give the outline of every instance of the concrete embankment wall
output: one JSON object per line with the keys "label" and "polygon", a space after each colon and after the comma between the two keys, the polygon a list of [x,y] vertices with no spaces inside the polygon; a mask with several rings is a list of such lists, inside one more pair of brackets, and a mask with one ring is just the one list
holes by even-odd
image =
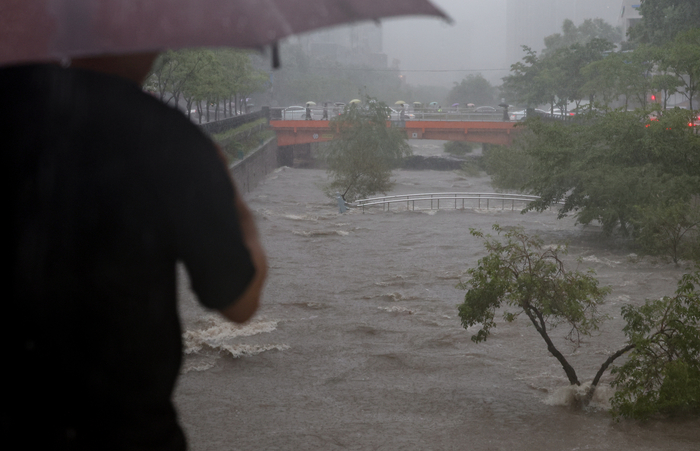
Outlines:
{"label": "concrete embankment wall", "polygon": [[253,189],[271,172],[281,165],[278,162],[278,149],[276,137],[272,137],[263,143],[259,148],[252,152],[243,159],[234,163],[230,167],[231,174],[241,192],[248,193]]}

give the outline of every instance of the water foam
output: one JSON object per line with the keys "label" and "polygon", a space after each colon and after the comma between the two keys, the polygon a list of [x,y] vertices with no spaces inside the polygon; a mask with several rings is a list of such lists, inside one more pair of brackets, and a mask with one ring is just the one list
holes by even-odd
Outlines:
{"label": "water foam", "polygon": [[295,235],[307,237],[322,236],[337,235],[341,236],[345,236],[349,235],[349,232],[341,230],[316,230],[312,231],[293,231],[292,233]]}
{"label": "water foam", "polygon": [[[579,386],[575,385],[570,385],[558,388],[552,391],[543,401],[545,404],[553,406],[565,406],[576,407],[581,405],[582,400],[584,400],[591,387],[591,382],[586,382]],[[606,384],[598,384],[590,401],[585,408],[592,409],[607,410],[611,409],[610,400],[616,390]]]}
{"label": "water foam", "polygon": [[287,214],[285,214],[281,217],[288,219],[298,221],[317,221],[319,217],[315,216],[303,215]]}
{"label": "water foam", "polygon": [[582,261],[587,262],[594,263],[598,263],[606,265],[610,267],[612,267],[616,265],[618,265],[622,262],[606,259],[608,258],[599,258],[594,255],[590,255],[592,256],[587,256],[582,258]]}
{"label": "water foam", "polygon": [[234,358],[255,355],[265,351],[274,349],[285,350],[289,348],[287,345],[279,344],[252,345],[244,344],[232,344],[230,340],[239,337],[251,336],[263,333],[269,333],[276,330],[278,321],[257,321],[243,325],[239,325],[227,321],[214,315],[209,315],[201,319],[202,328],[198,329],[188,330],[183,333],[184,354],[190,354],[197,353],[206,348],[225,351],[231,354]]}
{"label": "water foam", "polygon": [[404,313],[413,314],[417,312],[415,311],[404,307],[396,306],[392,306],[390,307],[378,307],[378,309],[386,311],[392,313]]}

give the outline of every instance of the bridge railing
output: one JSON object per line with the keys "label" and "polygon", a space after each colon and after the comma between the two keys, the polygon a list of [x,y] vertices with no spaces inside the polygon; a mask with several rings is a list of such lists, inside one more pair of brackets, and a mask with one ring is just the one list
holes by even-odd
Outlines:
{"label": "bridge railing", "polygon": [[507,193],[476,193],[454,192],[442,192],[440,193],[426,193],[386,196],[376,197],[358,200],[348,205],[351,207],[362,208],[363,214],[366,207],[382,206],[382,210],[390,211],[392,204],[406,205],[406,210],[415,211],[418,202],[418,210],[427,209],[440,209],[442,204],[443,208],[465,209],[468,200],[472,208],[481,209],[489,209],[494,208],[504,210],[508,207],[514,211],[516,203],[523,208],[530,202],[539,199],[539,196]]}
{"label": "bridge railing", "polygon": [[216,121],[201,124],[198,126],[209,135],[213,135],[218,133],[222,133],[232,128],[239,127],[250,122],[256,121],[262,118],[268,118],[269,123],[269,108],[264,107],[260,110],[252,113],[234,116]]}
{"label": "bridge railing", "polygon": [[[470,121],[499,122],[503,121],[503,112],[480,113],[467,109],[452,109],[439,112],[435,110],[421,110],[409,111],[413,116],[406,119],[408,120],[450,121]],[[270,120],[297,120],[301,121],[305,120],[305,111],[301,111],[287,112],[284,108],[276,107],[270,109]],[[324,108],[316,106],[310,108],[311,120],[322,120]],[[328,120],[342,113],[342,109],[336,109],[332,107],[326,109]],[[395,120],[401,118],[392,117],[391,119]]]}

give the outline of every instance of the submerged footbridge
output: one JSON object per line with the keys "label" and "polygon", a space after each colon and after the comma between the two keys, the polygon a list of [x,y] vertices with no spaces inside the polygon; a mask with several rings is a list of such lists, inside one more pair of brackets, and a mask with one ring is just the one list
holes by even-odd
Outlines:
{"label": "submerged footbridge", "polygon": [[453,192],[440,192],[438,193],[419,193],[376,197],[358,200],[349,204],[344,204],[348,207],[361,209],[364,214],[366,208],[373,207],[381,207],[383,211],[391,211],[393,204],[395,209],[407,211],[441,209],[441,200],[443,209],[468,209],[489,210],[493,209],[504,210],[508,209],[512,210],[525,208],[528,203],[537,200],[539,196],[509,193]]}
{"label": "submerged footbridge", "polygon": [[[397,127],[405,130],[408,139],[418,139],[460,141],[466,141],[499,145],[511,145],[514,137],[520,130],[515,127],[518,122],[509,122],[486,120],[453,121],[449,120],[411,120],[409,121],[387,121],[387,127]],[[276,133],[278,145],[283,146],[330,141],[335,137],[337,131],[328,120],[271,120],[270,125]]]}

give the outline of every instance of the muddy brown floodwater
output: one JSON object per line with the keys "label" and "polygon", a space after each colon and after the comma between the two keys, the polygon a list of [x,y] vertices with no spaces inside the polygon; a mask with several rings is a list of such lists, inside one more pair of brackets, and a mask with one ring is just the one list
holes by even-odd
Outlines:
{"label": "muddy brown floodwater", "polygon": [[[605,409],[611,389],[603,385],[592,409],[580,412],[566,405],[570,392],[565,374],[534,329],[521,319],[510,325],[500,321],[489,340],[479,345],[470,341],[471,332],[461,327],[456,307],[464,293],[455,288],[468,267],[485,255],[481,242],[468,234],[470,226],[488,231],[492,224],[518,225],[552,243],[570,242],[569,267],[594,268],[602,284],[613,290],[602,310],[611,316],[599,333],[576,349],[564,341],[565,329],[556,329],[558,343],[583,380],[590,381],[605,357],[622,345],[620,306],[672,293],[684,268],[647,259],[639,259],[614,241],[601,238],[598,226],[577,227],[571,219],[557,220],[554,212],[521,214],[517,211],[477,208],[410,211],[399,207],[338,214],[336,202],[324,196],[320,187],[327,180],[324,170],[281,168],[246,197],[256,216],[271,267],[260,313],[246,326],[234,326],[201,309],[183,285],[180,292],[187,353],[175,397],[192,451],[255,450],[691,450],[700,450],[700,420],[662,420],[614,423]],[[445,171],[396,171],[393,194],[450,191],[492,191],[488,177],[468,177]],[[429,155],[441,154],[442,142],[411,141],[415,153]]]}

